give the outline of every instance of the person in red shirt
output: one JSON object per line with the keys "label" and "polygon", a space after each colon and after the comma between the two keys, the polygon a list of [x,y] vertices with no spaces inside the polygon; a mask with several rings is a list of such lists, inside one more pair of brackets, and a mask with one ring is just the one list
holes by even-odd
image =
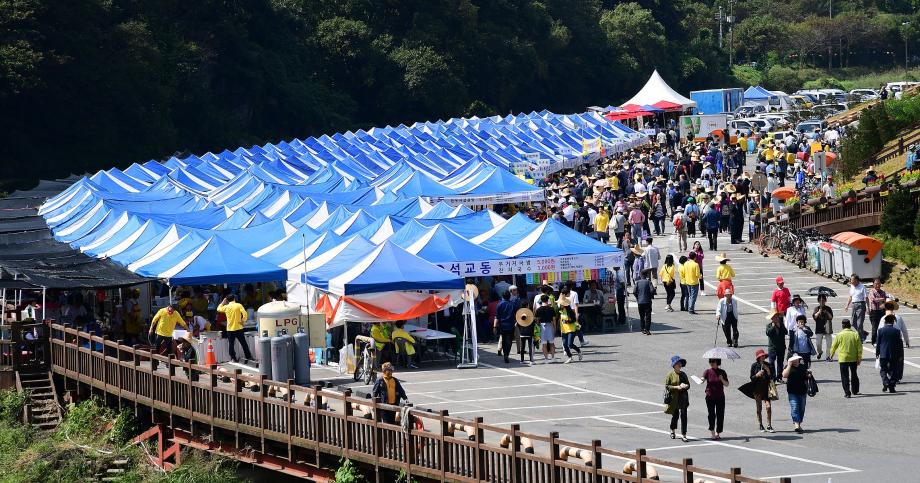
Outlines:
{"label": "person in red shirt", "polygon": [[771,300],[771,305],[774,310],[781,313],[785,313],[786,309],[791,305],[791,294],[788,288],[784,288],[784,280],[782,276],[777,276],[775,281],[778,288],[773,293]]}

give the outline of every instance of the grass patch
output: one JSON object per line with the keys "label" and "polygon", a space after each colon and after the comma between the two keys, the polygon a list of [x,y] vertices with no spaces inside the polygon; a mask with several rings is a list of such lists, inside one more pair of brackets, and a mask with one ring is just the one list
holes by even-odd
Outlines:
{"label": "grass patch", "polygon": [[874,236],[883,242],[883,254],[884,258],[894,260],[911,269],[920,267],[920,250],[913,241],[898,237],[892,237],[883,233],[877,233]]}
{"label": "grass patch", "polygon": [[39,432],[21,423],[21,412],[26,399],[24,395],[11,391],[0,391],[0,483],[43,483],[47,482],[96,481],[115,460],[126,459],[130,462],[118,479],[125,483],[233,483],[243,481],[237,474],[237,462],[189,450],[182,453],[182,465],[165,474],[146,464],[144,452],[137,446],[127,444],[138,432],[138,425],[130,411],[118,413],[105,407],[97,400],[89,400],[70,407],[63,422],[54,433]]}

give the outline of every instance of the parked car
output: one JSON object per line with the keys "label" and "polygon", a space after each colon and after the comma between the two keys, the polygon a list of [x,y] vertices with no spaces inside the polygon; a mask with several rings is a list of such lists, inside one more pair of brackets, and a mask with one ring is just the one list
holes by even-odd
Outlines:
{"label": "parked car", "polygon": [[804,121],[796,125],[795,131],[801,133],[809,133],[814,132],[816,128],[822,130],[827,127],[827,123],[823,120],[819,119],[809,119],[811,120]]}
{"label": "parked car", "polygon": [[768,120],[757,118],[743,118],[729,121],[728,125],[729,131],[733,136],[738,131],[740,131],[749,136],[753,132],[760,133],[764,133],[770,130],[771,126]]}
{"label": "parked car", "polygon": [[743,105],[734,111],[735,117],[739,119],[755,115],[755,114],[768,112],[768,107],[763,105],[757,104],[747,104]]}
{"label": "parked car", "polygon": [[830,102],[836,102],[840,103],[845,102],[847,93],[845,91],[838,89],[819,89],[819,92],[826,94],[830,97]]}
{"label": "parked car", "polygon": [[851,97],[859,102],[865,102],[871,100],[877,99],[879,95],[878,91],[871,89],[854,89],[849,92],[849,94]]}

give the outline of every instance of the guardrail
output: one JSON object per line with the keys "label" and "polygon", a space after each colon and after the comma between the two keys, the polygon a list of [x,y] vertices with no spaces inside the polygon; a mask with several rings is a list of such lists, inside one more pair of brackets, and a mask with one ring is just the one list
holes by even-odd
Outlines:
{"label": "guardrail", "polygon": [[[484,423],[482,418],[467,420],[450,417],[447,411],[432,412],[412,408],[407,412],[415,423],[411,430],[384,421],[387,415],[398,414],[403,409],[344,392],[294,385],[292,380],[281,382],[181,361],[147,352],[54,323],[51,327],[51,370],[71,383],[81,383],[92,392],[102,392],[124,404],[150,408],[152,424],[167,420],[170,427],[193,434],[225,435],[240,448],[248,445],[264,454],[294,462],[309,461],[318,468],[333,458],[345,457],[372,467],[379,477],[382,471],[404,472],[416,478],[438,481],[511,483],[538,481],[562,483],[612,483],[649,481],[653,466],[660,472],[673,472],[684,482],[719,479],[735,483],[763,483],[759,480],[743,476],[737,467],[725,472],[696,467],[690,457],[676,462],[648,456],[642,448],[630,453],[604,448],[597,439],[588,444],[560,439],[557,432],[541,435],[522,432],[519,425],[501,427]],[[624,470],[631,463],[635,470]]]}

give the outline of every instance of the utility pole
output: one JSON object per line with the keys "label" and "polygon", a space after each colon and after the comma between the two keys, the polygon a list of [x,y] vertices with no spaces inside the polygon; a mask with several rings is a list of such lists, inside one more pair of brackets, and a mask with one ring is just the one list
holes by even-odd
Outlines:
{"label": "utility pole", "polygon": [[733,64],[734,45],[733,30],[733,24],[735,23],[735,19],[733,15],[733,6],[734,0],[728,0],[729,8],[729,13],[727,19],[729,26],[729,68],[732,68]]}
{"label": "utility pole", "polygon": [[910,22],[902,22],[904,40],[905,42],[905,58],[904,62],[905,72],[905,79],[908,72],[909,72],[908,67],[908,59],[909,61],[908,52],[908,48],[909,36],[910,32],[909,30]]}
{"label": "utility pole", "polygon": [[[832,70],[832,46],[829,40],[828,43],[828,71]],[[832,7],[833,3],[833,0],[829,0],[829,19],[833,19],[833,11]]]}
{"label": "utility pole", "polygon": [[722,7],[720,4],[718,13],[719,29],[719,48],[722,49],[723,45],[723,14]]}

